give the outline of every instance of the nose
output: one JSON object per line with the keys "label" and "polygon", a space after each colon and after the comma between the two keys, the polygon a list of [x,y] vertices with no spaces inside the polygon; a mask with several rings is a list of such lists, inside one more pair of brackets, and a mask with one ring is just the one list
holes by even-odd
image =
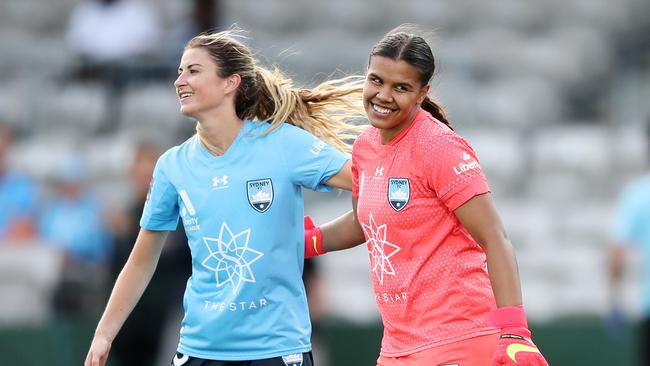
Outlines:
{"label": "nose", "polygon": [[183,73],[180,73],[174,82],[174,87],[177,88],[180,86],[185,84],[185,78]]}
{"label": "nose", "polygon": [[379,88],[376,95],[376,98],[384,102],[392,102],[392,95],[391,91],[389,87],[383,86],[384,87]]}

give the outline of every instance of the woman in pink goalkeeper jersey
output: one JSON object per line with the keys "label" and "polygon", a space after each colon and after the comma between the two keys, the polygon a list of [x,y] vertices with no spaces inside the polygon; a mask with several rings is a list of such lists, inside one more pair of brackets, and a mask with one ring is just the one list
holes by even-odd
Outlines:
{"label": "woman in pink goalkeeper jersey", "polygon": [[425,40],[399,26],[377,43],[370,53],[364,89],[364,105],[371,125],[355,142],[352,155],[353,189],[353,211],[319,228],[314,227],[306,217],[306,256],[310,257],[330,251],[349,248],[365,241],[369,252],[370,266],[376,299],[385,327],[377,365],[473,365],[548,365],[532,341],[523,307],[517,266],[512,246],[507,237],[493,202],[487,182],[475,153],[466,140],[454,133],[441,108],[428,97],[429,83],[435,68],[434,55]]}

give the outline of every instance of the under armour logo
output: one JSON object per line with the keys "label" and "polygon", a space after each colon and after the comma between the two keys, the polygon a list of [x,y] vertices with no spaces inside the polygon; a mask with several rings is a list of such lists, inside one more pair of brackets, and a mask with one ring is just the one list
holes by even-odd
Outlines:
{"label": "under armour logo", "polygon": [[375,176],[379,176],[379,177],[383,176],[384,167],[380,167],[378,166],[375,171]]}
{"label": "under armour logo", "polygon": [[220,178],[218,177],[213,177],[212,180],[212,189],[220,189],[227,188],[228,186],[228,176],[224,175],[224,176]]}

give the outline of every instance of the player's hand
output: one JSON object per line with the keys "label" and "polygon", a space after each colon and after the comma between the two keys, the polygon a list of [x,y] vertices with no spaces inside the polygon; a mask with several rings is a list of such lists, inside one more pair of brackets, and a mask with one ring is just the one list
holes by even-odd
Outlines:
{"label": "player's hand", "polygon": [[84,363],[84,366],[104,366],[107,360],[111,346],[111,342],[107,339],[103,337],[96,335],[93,339],[91,345]]}
{"label": "player's hand", "polygon": [[322,233],[319,227],[315,226],[311,217],[307,215],[308,216],[304,216],[304,228],[305,258],[312,258],[326,253],[323,247]]}
{"label": "player's hand", "polygon": [[488,315],[485,321],[494,326],[500,328],[501,332],[491,364],[493,366],[548,366],[547,362],[535,344],[531,341],[531,333],[528,328],[526,316],[524,309],[522,305],[499,308]]}
{"label": "player's hand", "polygon": [[492,366],[548,366],[548,364],[539,350],[532,341],[530,337],[531,333],[527,328],[521,327],[511,327],[509,328],[502,328],[501,333],[492,361]]}

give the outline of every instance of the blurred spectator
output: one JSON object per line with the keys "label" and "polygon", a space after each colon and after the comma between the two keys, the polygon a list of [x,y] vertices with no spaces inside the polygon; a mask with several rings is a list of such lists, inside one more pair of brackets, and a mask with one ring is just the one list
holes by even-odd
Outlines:
{"label": "blurred spectator", "polygon": [[145,0],[88,0],[79,4],[72,14],[69,23],[67,38],[70,45],[78,54],[89,62],[99,64],[124,61],[136,56],[142,56],[155,51],[158,46],[161,28],[158,14],[153,6]]}
{"label": "blurred spectator", "polygon": [[18,243],[33,237],[35,233],[35,216],[37,205],[37,190],[35,182],[29,177],[18,172],[14,171],[9,168],[7,158],[13,139],[12,132],[9,126],[0,123],[0,242]]}
{"label": "blurred spectator", "polygon": [[[222,25],[221,22],[222,11],[221,0],[191,0],[192,6],[186,16],[181,19],[175,28],[171,37],[174,41],[173,47],[168,47],[168,62],[173,69],[176,69],[186,43],[196,35],[210,30],[219,31]],[[188,136],[184,132],[181,136]]]}
{"label": "blurred spectator", "polygon": [[[643,284],[642,297],[643,301],[642,308],[642,319],[640,325],[640,341],[638,348],[642,353],[641,357],[642,365],[650,365],[650,172],[635,180],[624,189],[620,196],[613,228],[613,242],[610,255],[610,274],[613,290],[612,294],[614,305],[613,313],[609,318],[616,319],[621,317],[616,302],[621,295],[620,286],[624,273],[625,253],[629,246],[635,245],[641,249],[645,265],[642,266],[642,276]],[[646,127],[647,149],[650,162],[650,121]]]}
{"label": "blurred spectator", "polygon": [[220,26],[220,20],[222,9],[221,4],[221,0],[192,0],[193,5],[189,20],[184,27],[186,31],[184,43],[190,40],[194,36],[200,33],[208,31],[217,31]]}
{"label": "blurred spectator", "polygon": [[42,239],[49,245],[60,250],[64,256],[64,265],[61,282],[55,294],[55,309],[66,314],[73,314],[78,312],[90,314],[98,310],[105,294],[104,287],[106,283],[106,265],[110,254],[109,235],[104,219],[103,208],[94,195],[87,190],[84,179],[84,170],[80,161],[75,158],[64,161],[54,178],[55,196],[45,204],[39,223],[39,231]]}
{"label": "blurred spectator", "polygon": [[158,58],[162,29],[160,17],[156,8],[146,0],[87,0],[78,4],[70,17],[67,32],[67,41],[72,50],[79,57],[79,64],[72,72],[72,80],[103,82],[107,88],[108,112],[98,132],[105,132],[113,130],[119,122],[121,107],[121,94],[126,84],[138,79],[159,77],[162,70]]}
{"label": "blurred spectator", "polygon": [[[158,263],[158,269],[142,297],[122,328],[120,336],[116,338],[112,346],[113,356],[120,366],[154,365],[156,360],[164,359],[166,365],[173,356],[173,351],[163,357],[159,356],[161,342],[164,338],[165,325],[180,319],[178,315],[182,313],[182,299],[185,283],[191,274],[191,259],[182,226],[178,225],[181,231],[170,233]],[[127,260],[140,228],[138,224],[149,189],[150,182],[157,159],[162,151],[159,147],[148,143],[140,143],[136,149],[136,153],[129,172],[133,197],[127,212],[123,213],[118,220],[114,220],[117,224],[116,228],[113,255],[111,263],[111,282],[114,282]],[[180,326],[170,327],[177,331]]]}

